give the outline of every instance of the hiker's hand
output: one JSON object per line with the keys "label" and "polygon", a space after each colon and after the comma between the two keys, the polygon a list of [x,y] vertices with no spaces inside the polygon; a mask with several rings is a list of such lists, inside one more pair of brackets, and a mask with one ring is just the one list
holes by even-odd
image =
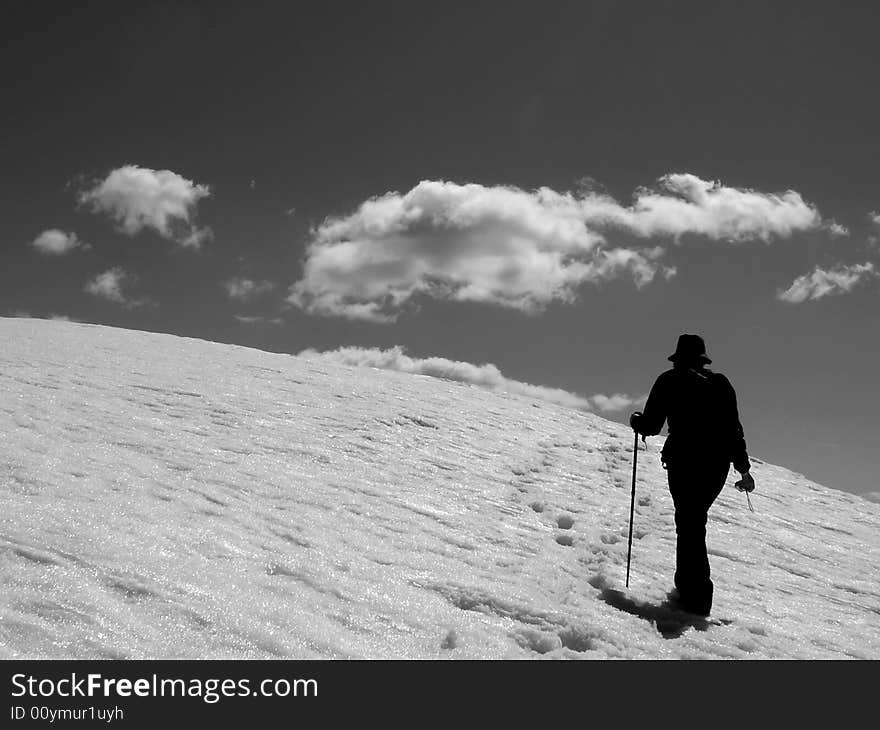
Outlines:
{"label": "hiker's hand", "polygon": [[637,433],[639,432],[638,423],[643,414],[638,411],[631,413],[629,422],[632,429]]}
{"label": "hiker's hand", "polygon": [[749,472],[741,475],[743,477],[738,481],[734,485],[739,491],[752,492],[755,488],[755,483],[753,478]]}

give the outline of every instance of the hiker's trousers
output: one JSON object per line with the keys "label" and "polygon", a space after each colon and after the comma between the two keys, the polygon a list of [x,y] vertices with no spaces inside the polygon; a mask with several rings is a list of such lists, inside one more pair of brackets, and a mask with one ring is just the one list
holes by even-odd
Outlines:
{"label": "hiker's trousers", "polygon": [[719,495],[725,483],[730,467],[730,462],[715,459],[706,461],[686,461],[667,464],[668,484],[675,508],[675,522],[677,534],[675,584],[682,603],[699,612],[708,614],[712,604],[714,586],[710,577],[710,568],[706,544],[706,529],[708,510]]}

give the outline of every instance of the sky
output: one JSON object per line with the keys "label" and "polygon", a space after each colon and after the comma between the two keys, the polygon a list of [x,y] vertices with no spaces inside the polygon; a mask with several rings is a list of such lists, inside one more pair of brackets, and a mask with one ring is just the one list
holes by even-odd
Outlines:
{"label": "sky", "polygon": [[498,393],[458,382],[343,364],[327,353],[295,357],[180,337],[81,324],[0,318],[0,384],[12,398],[0,400],[3,586],[0,596],[0,658],[100,659],[448,659],[876,659],[880,656],[877,504],[818,484],[783,468],[755,460],[754,513],[730,476],[709,515],[707,536],[714,586],[712,612],[707,621],[673,607],[668,600],[675,568],[674,508],[657,458],[659,442],[639,454],[629,579],[627,584],[632,459],[629,427],[524,393]]}
{"label": "sky", "polygon": [[4,7],[2,67],[4,98],[0,233],[0,315],[53,317],[182,335],[288,353],[359,348],[494,367],[508,380],[574,393],[602,415],[624,421],[648,391],[683,331],[703,334],[714,366],[734,382],[750,453],[837,488],[863,494],[876,492],[877,397],[880,234],[876,20],[865,8],[811,10],[795,3],[555,3],[535,4],[301,3],[284,7],[181,2],[39,7],[13,2]]}

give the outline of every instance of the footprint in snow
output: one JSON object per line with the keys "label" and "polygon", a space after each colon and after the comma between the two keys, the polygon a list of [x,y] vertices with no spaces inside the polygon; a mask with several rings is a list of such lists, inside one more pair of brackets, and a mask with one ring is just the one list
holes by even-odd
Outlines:
{"label": "footprint in snow", "polygon": [[566,546],[572,546],[574,542],[574,537],[570,534],[561,534],[556,537],[556,542],[561,545]]}
{"label": "footprint in snow", "polygon": [[566,530],[571,529],[574,524],[574,519],[570,514],[564,513],[557,517],[556,523],[559,528]]}
{"label": "footprint in snow", "polygon": [[450,629],[444,638],[441,643],[441,649],[449,650],[457,648],[459,643],[459,637],[454,629]]}

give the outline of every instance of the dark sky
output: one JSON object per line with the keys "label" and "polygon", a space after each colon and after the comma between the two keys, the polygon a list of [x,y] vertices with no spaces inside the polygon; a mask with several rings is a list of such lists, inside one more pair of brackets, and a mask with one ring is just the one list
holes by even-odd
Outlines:
{"label": "dark sky", "polygon": [[[737,387],[751,453],[832,486],[861,493],[876,492],[880,287],[875,276],[848,291],[793,305],[777,300],[776,293],[815,268],[880,262],[871,212],[880,210],[880,66],[875,15],[862,7],[787,3],[488,3],[238,3],[8,3],[3,4],[1,67],[3,88],[0,244],[0,314],[64,315],[82,321],[185,335],[285,352],[313,348],[405,346],[411,355],[495,363],[508,377],[585,394],[646,393],[682,331],[703,333],[716,365]],[[392,191],[407,192],[423,180],[573,192],[585,177],[626,206],[636,190],[669,173],[687,173],[734,188],[774,193],[791,190],[850,233],[838,238],[819,228],[772,240],[728,245],[686,235],[678,245],[662,240],[677,274],[637,289],[626,277],[578,287],[576,302],[554,302],[532,316],[498,305],[424,298],[389,325],[311,314],[285,303],[289,287],[302,277],[306,246],[327,216],[349,216],[366,199]],[[198,250],[183,247],[149,229],[125,236],[108,217],[77,203],[79,191],[124,165],[171,171],[211,190],[197,205],[197,221],[214,235]],[[127,271],[130,295],[153,303],[130,308],[83,291],[86,281],[115,266]],[[74,233],[91,247],[59,256],[43,256],[29,244],[48,228]],[[245,302],[231,299],[221,284],[233,277],[272,282],[276,287]],[[243,323],[235,315],[266,319]]]}

